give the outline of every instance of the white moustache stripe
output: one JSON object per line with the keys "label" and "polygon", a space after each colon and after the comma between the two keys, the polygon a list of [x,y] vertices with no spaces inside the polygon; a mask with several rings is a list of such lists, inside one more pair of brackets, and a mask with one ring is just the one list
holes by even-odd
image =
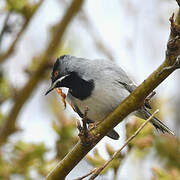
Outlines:
{"label": "white moustache stripe", "polygon": [[64,76],[63,76],[55,81],[53,84],[53,89],[57,83],[60,82],[68,76],[69,76],[69,74]]}

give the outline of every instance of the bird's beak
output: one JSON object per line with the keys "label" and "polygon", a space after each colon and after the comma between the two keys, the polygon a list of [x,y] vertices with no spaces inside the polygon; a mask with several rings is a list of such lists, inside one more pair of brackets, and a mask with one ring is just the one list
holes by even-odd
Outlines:
{"label": "bird's beak", "polygon": [[45,95],[49,94],[54,88],[55,87],[55,83],[54,83],[52,84],[51,84],[50,88],[46,91]]}
{"label": "bird's beak", "polygon": [[56,86],[57,83],[62,81],[62,80],[68,76],[70,76],[68,75],[70,74],[66,75],[58,79],[53,83],[52,83],[50,88],[49,88],[45,94],[46,95],[52,91]]}

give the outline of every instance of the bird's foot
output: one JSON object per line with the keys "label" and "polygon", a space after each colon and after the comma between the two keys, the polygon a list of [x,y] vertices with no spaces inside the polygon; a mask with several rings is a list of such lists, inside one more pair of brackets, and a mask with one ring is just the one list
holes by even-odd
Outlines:
{"label": "bird's foot", "polygon": [[[93,134],[92,134],[87,125],[87,119],[88,107],[86,107],[83,118],[82,119],[82,126],[78,120],[78,123],[77,127],[79,131],[78,137],[79,136],[80,139],[82,144],[84,145],[82,146],[90,146],[94,144],[97,138],[97,136],[96,136]],[[91,129],[92,131],[92,128]]]}
{"label": "bird's foot", "polygon": [[88,124],[88,128],[91,130],[95,129],[100,123],[100,121],[98,122],[90,123]]}
{"label": "bird's foot", "polygon": [[87,125],[84,126],[84,123],[82,127],[80,123],[78,120],[78,124],[77,127],[79,131],[79,134],[78,135],[81,141],[82,145],[88,147],[86,146],[90,146],[94,145],[98,137],[99,136],[97,136],[92,133],[91,132],[87,127]]}

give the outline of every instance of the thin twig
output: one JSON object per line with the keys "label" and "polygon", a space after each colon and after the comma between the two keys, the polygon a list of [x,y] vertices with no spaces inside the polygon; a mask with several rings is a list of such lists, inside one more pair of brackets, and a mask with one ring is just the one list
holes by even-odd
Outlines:
{"label": "thin twig", "polygon": [[117,158],[124,147],[127,146],[130,141],[136,137],[139,133],[148,123],[155,115],[155,114],[159,112],[158,108],[143,124],[139,127],[133,135],[129,137],[118,151],[114,153],[112,157],[102,166],[96,170],[94,174],[91,176],[89,180],[93,180],[106,168],[109,164],[111,162],[116,158]]}
{"label": "thin twig", "polygon": [[98,168],[94,168],[94,169],[90,171],[90,172],[83,176],[76,179],[73,180],[82,180],[87,177],[94,173],[97,169]]}
{"label": "thin twig", "polygon": [[25,19],[25,20],[20,30],[17,34],[15,38],[6,52],[0,54],[0,64],[4,62],[6,59],[12,55],[14,51],[16,46],[23,34],[27,28],[32,18],[32,17],[38,9],[43,2],[43,0],[40,0],[37,5],[36,11],[35,11],[31,17]]}
{"label": "thin twig", "polygon": [[116,58],[112,55],[114,54],[111,49],[111,48],[106,45],[108,44],[103,43],[103,39],[102,41],[100,34],[94,26],[92,22],[91,23],[90,19],[85,11],[82,11],[81,14],[80,19],[82,22],[87,31],[92,38],[96,47],[96,49],[97,49],[101,52],[106,56],[107,56],[108,59],[114,61],[115,59]]}
{"label": "thin twig", "polygon": [[2,63],[9,57],[13,54],[15,47],[17,43],[20,39],[20,38],[24,32],[26,28],[29,23],[29,20],[31,19],[26,19],[20,30],[17,34],[15,38],[9,48],[5,53],[0,54],[0,64]]}
{"label": "thin twig", "polygon": [[[100,34],[97,30],[96,28],[91,21],[86,11],[82,9],[81,13],[80,14],[79,19],[82,23],[82,24],[86,30],[87,32],[93,40],[95,45],[96,49],[103,53],[108,59],[114,61],[115,59],[116,58],[112,55],[115,53],[113,53],[111,48],[106,45],[101,38]],[[65,4],[69,1],[65,0],[64,1],[60,1],[60,2]]]}
{"label": "thin twig", "polygon": [[6,27],[7,29],[9,19],[11,12],[12,11],[8,11],[8,12],[4,21],[4,24],[2,29],[0,33],[0,47],[1,49],[1,45],[4,33],[6,32]]}

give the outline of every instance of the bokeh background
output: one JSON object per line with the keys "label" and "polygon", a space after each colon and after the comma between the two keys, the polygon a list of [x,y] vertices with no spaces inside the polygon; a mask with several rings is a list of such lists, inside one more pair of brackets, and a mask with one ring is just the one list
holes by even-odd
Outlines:
{"label": "bokeh background", "polygon": [[[170,30],[169,17],[179,9],[175,0],[153,0],[149,1],[137,0],[101,0],[97,1],[89,0],[84,1],[82,8],[72,20],[68,22],[62,37],[57,37],[58,43],[53,41],[60,23],[72,2],[68,0],[0,0],[0,7],[0,179],[22,180],[27,179],[44,179],[48,173],[72,148],[78,141],[76,123],[76,118],[80,119],[68,104],[65,110],[60,96],[54,91],[49,96],[44,96],[46,90],[50,84],[50,75],[53,64],[58,56],[68,54],[91,59],[99,58],[114,61],[126,71],[138,85],[161,64],[165,56],[165,52]],[[165,122],[175,133],[177,137],[173,137],[159,133],[150,125],[146,126],[144,130],[122,151],[121,156],[108,167],[98,179],[106,180],[117,179],[128,180],[132,179],[143,180],[161,180],[180,179],[180,95],[180,88],[179,84],[180,72],[176,71],[161,84],[156,90],[157,94],[151,102],[154,109],[160,108],[159,118]],[[130,116],[120,124],[116,128],[120,135],[120,140],[114,141],[106,137],[78,164],[68,176],[67,179],[71,180],[84,175],[94,168],[103,164],[141,124],[142,120]],[[67,88],[62,90],[67,93]]]}

